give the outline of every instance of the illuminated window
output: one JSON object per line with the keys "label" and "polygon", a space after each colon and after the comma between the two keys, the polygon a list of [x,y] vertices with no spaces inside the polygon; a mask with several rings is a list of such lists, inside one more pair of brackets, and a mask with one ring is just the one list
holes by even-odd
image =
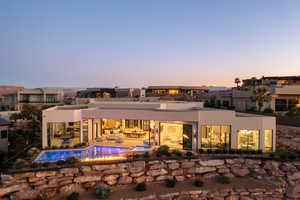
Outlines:
{"label": "illuminated window", "polygon": [[220,125],[216,126],[202,126],[201,141],[201,147],[207,149],[229,149],[230,147],[230,134],[231,130],[230,126],[227,125],[223,126]]}
{"label": "illuminated window", "polygon": [[103,95],[104,98],[110,98],[111,96],[111,94],[107,92],[104,92]]}
{"label": "illuminated window", "polygon": [[271,130],[264,130],[264,150],[267,152],[272,151],[273,147],[273,131]]}
{"label": "illuminated window", "polygon": [[238,149],[247,149],[258,150],[259,148],[259,130],[238,130],[238,135],[237,133],[238,141]]}
{"label": "illuminated window", "polygon": [[169,94],[172,95],[178,95],[179,94],[179,90],[176,90],[172,89],[174,90],[169,90]]}

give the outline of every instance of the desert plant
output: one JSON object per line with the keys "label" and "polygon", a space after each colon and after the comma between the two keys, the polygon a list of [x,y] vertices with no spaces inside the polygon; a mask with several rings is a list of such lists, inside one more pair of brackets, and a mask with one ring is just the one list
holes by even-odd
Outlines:
{"label": "desert plant", "polygon": [[229,184],[230,182],[230,178],[226,176],[222,175],[217,177],[217,182],[223,184]]}
{"label": "desert plant", "polygon": [[49,167],[50,163],[49,162],[45,162],[41,164],[43,165],[41,166],[45,167]]}
{"label": "desert plant", "polygon": [[107,186],[100,186],[96,188],[95,193],[99,199],[108,199],[111,193],[111,188]]}
{"label": "desert plant", "polygon": [[39,149],[35,147],[30,148],[27,152],[27,156],[32,157],[36,156],[39,152]]}
{"label": "desert plant", "polygon": [[80,198],[80,194],[77,192],[72,192],[71,194],[67,196],[66,200],[79,200]]}
{"label": "desert plant", "polygon": [[65,165],[66,163],[66,161],[62,160],[58,160],[56,163],[56,165]]}
{"label": "desert plant", "polygon": [[13,167],[13,168],[17,169],[24,168],[29,166],[29,164],[26,160],[19,158],[14,162]]}
{"label": "desert plant", "polygon": [[269,107],[266,108],[262,111],[265,113],[274,113],[273,109],[272,109]]}
{"label": "desert plant", "polygon": [[145,158],[149,158],[150,156],[149,152],[145,152],[143,156]]}
{"label": "desert plant", "polygon": [[147,189],[147,187],[145,183],[140,183],[136,185],[135,190],[141,192],[142,191],[146,191]]}
{"label": "desert plant", "polygon": [[202,180],[198,179],[196,181],[195,179],[194,185],[197,187],[202,187],[204,183]]}
{"label": "desert plant", "polygon": [[77,157],[72,156],[72,157],[67,158],[65,162],[67,163],[65,164],[75,164],[79,161]]}
{"label": "desert plant", "polygon": [[189,151],[187,153],[186,151],[186,156],[189,157],[193,156],[193,153]]}
{"label": "desert plant", "polygon": [[172,179],[167,179],[166,182],[166,186],[170,188],[174,188],[176,185],[176,181]]}
{"label": "desert plant", "polygon": [[258,111],[261,112],[262,110],[263,105],[266,101],[267,103],[269,102],[271,98],[270,94],[266,88],[264,87],[258,87],[254,89],[253,92],[252,100],[256,102],[258,106]]}
{"label": "desert plant", "polygon": [[167,155],[169,152],[169,146],[165,145],[160,146],[157,150],[157,153],[159,153],[163,155]]}
{"label": "desert plant", "polygon": [[179,157],[182,156],[182,152],[180,150],[176,149],[175,149],[171,152],[174,154]]}

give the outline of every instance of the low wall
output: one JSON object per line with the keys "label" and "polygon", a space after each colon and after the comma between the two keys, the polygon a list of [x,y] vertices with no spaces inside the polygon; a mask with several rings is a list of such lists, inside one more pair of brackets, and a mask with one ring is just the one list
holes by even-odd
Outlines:
{"label": "low wall", "polygon": [[[95,187],[100,184],[106,184],[111,186],[124,185],[130,185],[138,183],[162,181],[171,178],[181,181],[188,180],[195,178],[212,178],[221,175],[225,175],[231,177],[240,177],[249,176],[258,179],[263,179],[276,185],[276,191],[240,191],[239,194],[243,192],[244,199],[249,199],[256,193],[262,195],[268,195],[272,199],[300,199],[300,162],[294,162],[264,161],[252,159],[192,159],[190,160],[136,161],[125,163],[97,165],[90,165],[67,168],[43,170],[37,170],[33,172],[12,173],[1,174],[0,199],[9,199],[13,200],[26,199],[33,199],[40,194],[46,199],[61,194],[66,195],[74,191],[78,192],[87,190]],[[202,193],[195,194],[191,193],[190,195],[204,195]],[[225,193],[229,196],[236,193]]]}

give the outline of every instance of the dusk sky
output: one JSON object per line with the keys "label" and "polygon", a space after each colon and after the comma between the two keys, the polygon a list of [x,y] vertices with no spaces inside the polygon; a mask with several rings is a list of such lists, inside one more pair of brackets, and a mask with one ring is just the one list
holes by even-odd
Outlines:
{"label": "dusk sky", "polygon": [[0,0],[0,85],[18,85],[28,87],[110,87],[114,86],[127,87],[139,87],[151,85],[201,85],[232,86],[235,77],[245,78],[275,75],[300,75],[300,0],[294,0],[185,0],[112,0],[108,1],[96,0],[79,0]]}

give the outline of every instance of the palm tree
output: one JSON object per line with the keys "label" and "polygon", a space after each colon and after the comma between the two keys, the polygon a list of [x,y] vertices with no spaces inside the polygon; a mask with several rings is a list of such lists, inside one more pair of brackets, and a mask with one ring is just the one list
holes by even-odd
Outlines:
{"label": "palm tree", "polygon": [[235,78],[234,83],[235,81],[235,85],[236,83],[238,88],[239,86],[239,85],[241,82],[239,78],[237,78],[239,77]]}
{"label": "palm tree", "polygon": [[256,102],[257,102],[259,112],[261,112],[262,107],[265,102],[269,102],[271,99],[270,93],[268,91],[265,87],[258,87],[254,89],[253,92],[252,100]]}

